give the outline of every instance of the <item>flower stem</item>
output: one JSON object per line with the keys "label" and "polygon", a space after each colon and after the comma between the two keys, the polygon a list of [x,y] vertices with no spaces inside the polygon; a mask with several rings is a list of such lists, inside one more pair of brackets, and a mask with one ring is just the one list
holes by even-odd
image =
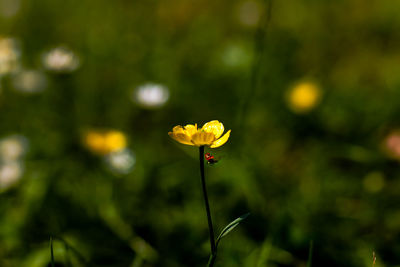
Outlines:
{"label": "flower stem", "polygon": [[207,215],[209,232],[210,237],[211,255],[207,267],[212,267],[214,264],[216,256],[217,251],[215,242],[213,226],[212,222],[210,209],[208,199],[206,186],[204,170],[204,146],[200,146],[199,149],[200,171],[204,201]]}

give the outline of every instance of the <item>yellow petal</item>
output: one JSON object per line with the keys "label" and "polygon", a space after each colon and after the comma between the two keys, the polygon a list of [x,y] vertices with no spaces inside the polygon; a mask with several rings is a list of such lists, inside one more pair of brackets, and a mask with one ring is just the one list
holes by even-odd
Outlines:
{"label": "yellow petal", "polygon": [[182,126],[179,125],[174,127],[173,128],[172,132],[177,133],[179,132],[182,133],[184,132],[184,130]]}
{"label": "yellow petal", "polygon": [[230,134],[231,130],[228,131],[228,132],[224,134],[221,138],[213,142],[211,146],[209,147],[212,148],[216,148],[221,146],[227,142],[230,136]]}
{"label": "yellow petal", "polygon": [[202,130],[209,133],[213,133],[216,139],[217,139],[221,136],[224,131],[224,127],[222,123],[221,123],[217,120],[213,120],[203,125]]}
{"label": "yellow petal", "polygon": [[197,124],[193,125],[189,124],[185,126],[185,130],[188,135],[191,136],[197,132],[198,131],[197,128]]}
{"label": "yellow petal", "polygon": [[193,143],[191,142],[191,138],[186,134],[182,132],[178,131],[176,132],[168,132],[169,136],[180,143],[188,145],[192,145],[193,147]]}
{"label": "yellow petal", "polygon": [[197,146],[201,146],[205,145],[209,146],[210,145],[214,142],[215,138],[214,134],[202,131],[203,132],[197,132],[193,135],[191,139],[193,144]]}

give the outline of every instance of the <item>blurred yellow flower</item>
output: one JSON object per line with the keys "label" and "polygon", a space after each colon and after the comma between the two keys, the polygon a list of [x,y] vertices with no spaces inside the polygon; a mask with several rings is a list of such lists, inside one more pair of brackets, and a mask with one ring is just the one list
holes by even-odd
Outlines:
{"label": "blurred yellow flower", "polygon": [[124,149],[127,145],[127,141],[126,137],[122,132],[114,130],[102,131],[94,131],[94,130],[86,133],[84,137],[84,143],[87,148],[96,154],[105,155],[117,151]]}
{"label": "blurred yellow flower", "polygon": [[314,108],[319,102],[321,97],[321,91],[319,87],[315,84],[310,82],[302,82],[293,87],[289,92],[287,96],[288,105],[291,110],[297,113],[304,113],[308,112]]}
{"label": "blurred yellow flower", "polygon": [[222,123],[217,120],[213,120],[204,124],[202,128],[200,129],[197,128],[197,124],[193,125],[189,124],[183,127],[179,125],[174,127],[172,131],[168,133],[170,137],[174,139],[180,143],[193,146],[208,146],[211,148],[216,148],[221,146],[226,143],[230,136],[231,129],[227,132],[221,137],[224,131],[224,127]]}

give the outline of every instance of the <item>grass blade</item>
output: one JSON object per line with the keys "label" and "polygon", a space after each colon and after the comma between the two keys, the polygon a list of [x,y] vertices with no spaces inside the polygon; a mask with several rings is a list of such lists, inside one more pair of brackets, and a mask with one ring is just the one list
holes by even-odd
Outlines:
{"label": "grass blade", "polygon": [[50,240],[50,246],[51,262],[51,266],[54,267],[55,267],[54,259],[53,246],[53,239],[51,235]]}
{"label": "grass blade", "polygon": [[216,241],[216,245],[218,245],[219,241],[231,231],[242,221],[247,218],[250,214],[251,213],[247,213],[239,217],[227,225],[221,232]]}

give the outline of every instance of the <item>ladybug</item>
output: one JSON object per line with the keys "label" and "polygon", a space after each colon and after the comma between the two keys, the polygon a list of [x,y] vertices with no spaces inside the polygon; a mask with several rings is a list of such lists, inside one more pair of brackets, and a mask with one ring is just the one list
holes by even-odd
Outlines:
{"label": "ladybug", "polygon": [[218,162],[218,160],[214,158],[214,156],[209,153],[205,153],[205,159],[207,160],[208,164],[212,165]]}

